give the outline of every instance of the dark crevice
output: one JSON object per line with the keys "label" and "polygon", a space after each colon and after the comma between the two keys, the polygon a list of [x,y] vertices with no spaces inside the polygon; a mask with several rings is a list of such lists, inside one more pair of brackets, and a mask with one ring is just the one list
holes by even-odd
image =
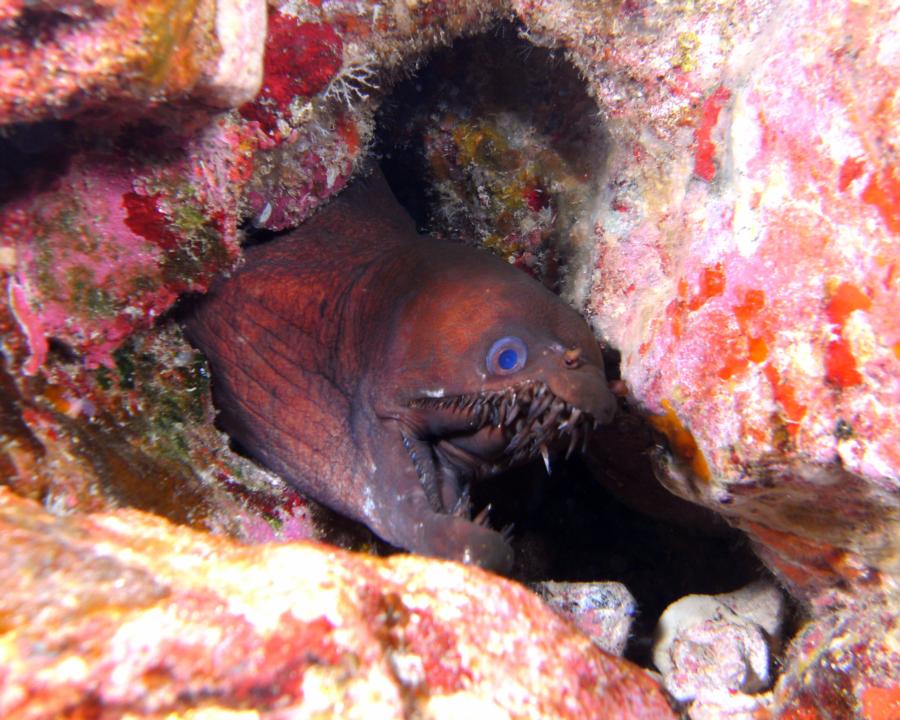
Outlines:
{"label": "dark crevice", "polygon": [[[615,581],[623,583],[636,599],[638,608],[627,656],[644,665],[649,665],[653,630],[660,614],[668,605],[687,594],[715,594],[733,591],[767,574],[743,535],[701,508],[694,507],[693,518],[705,517],[695,523],[680,521],[676,514],[665,520],[641,511],[603,485],[597,473],[597,448],[589,459],[556,460],[551,463],[552,473],[549,477],[540,461],[481,484],[473,493],[473,507],[477,510],[491,503],[491,524],[496,527],[514,524],[513,545],[516,551],[515,578],[521,581]],[[634,478],[637,484],[646,484],[647,478]],[[670,506],[680,502],[673,497]]]}
{"label": "dark crevice", "polygon": [[75,126],[70,122],[46,121],[41,123],[11,125],[0,130],[0,202],[6,203],[51,189],[65,174],[75,153],[74,142]]}
{"label": "dark crevice", "polygon": [[374,151],[394,192],[423,232],[485,247],[529,272],[553,290],[560,290],[566,283],[567,266],[574,260],[573,222],[591,211],[585,204],[608,156],[609,137],[575,68],[557,51],[533,46],[519,35],[519,26],[504,23],[489,34],[462,39],[432,55],[416,75],[399,84],[384,101],[378,115]]}

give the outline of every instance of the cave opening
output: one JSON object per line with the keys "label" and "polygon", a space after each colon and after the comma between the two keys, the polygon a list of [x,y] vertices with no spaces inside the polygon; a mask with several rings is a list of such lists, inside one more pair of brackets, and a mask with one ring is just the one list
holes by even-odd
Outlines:
{"label": "cave opening", "polygon": [[[532,275],[578,308],[590,290],[596,200],[602,190],[611,137],[578,72],[559,49],[534,46],[517,25],[504,23],[488,34],[464,38],[436,52],[386,96],[377,117],[374,154],[395,194],[415,220],[420,232],[481,246]],[[748,584],[766,572],[743,536],[712,512],[670,494],[656,481],[654,465],[666,442],[623,396],[616,422],[596,433],[583,457],[553,458],[549,475],[540,461],[473,487],[473,511],[489,506],[492,527],[512,526],[511,541],[516,552],[515,578],[524,581],[619,581],[627,586],[639,606],[626,655],[649,665],[654,625],[665,607],[684,595],[726,593]],[[617,351],[604,347],[608,381],[621,383]]]}
{"label": "cave opening", "polygon": [[374,152],[393,191],[425,233],[480,245],[525,270],[552,289],[571,299],[584,295],[588,279],[576,270],[589,262],[592,206],[608,153],[610,137],[580,76],[559,50],[535,46],[522,36],[522,28],[504,23],[485,35],[466,37],[432,54],[415,75],[398,84],[382,103],[376,121]]}

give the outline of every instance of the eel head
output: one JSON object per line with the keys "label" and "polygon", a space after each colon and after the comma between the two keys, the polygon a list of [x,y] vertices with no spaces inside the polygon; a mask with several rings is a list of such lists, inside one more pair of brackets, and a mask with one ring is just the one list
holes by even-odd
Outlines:
{"label": "eel head", "polygon": [[[457,517],[451,533],[462,547],[487,547],[484,551],[466,552],[463,558],[488,567],[504,566],[503,537],[486,527],[486,512],[470,521],[469,484],[542,456],[548,467],[551,455],[570,454],[586,443],[593,428],[610,420],[617,406],[606,381],[600,347],[584,318],[528,276],[500,262],[461,276],[448,271],[428,284],[428,290],[409,299],[395,320],[396,329],[378,375],[376,407],[382,420],[398,425],[408,462],[415,470],[433,512]],[[426,539],[417,550],[454,558],[451,538],[435,538],[430,548]],[[496,543],[484,538],[485,531],[497,536]],[[466,534],[481,535],[480,546]]]}

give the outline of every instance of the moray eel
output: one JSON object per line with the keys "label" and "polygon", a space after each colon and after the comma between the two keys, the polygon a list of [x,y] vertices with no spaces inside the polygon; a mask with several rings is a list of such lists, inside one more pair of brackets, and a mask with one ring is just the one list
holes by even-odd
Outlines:
{"label": "moray eel", "polygon": [[220,425],[256,458],[308,496],[363,523],[389,543],[414,552],[472,563],[501,572],[511,570],[512,550],[504,534],[488,527],[483,513],[471,520],[468,484],[553,451],[570,452],[586,439],[593,426],[610,420],[616,404],[605,379],[600,348],[584,318],[536,281],[487,252],[417,234],[412,220],[399,205],[381,175],[359,181],[293,232],[247,250],[244,264],[229,277],[218,279],[185,320],[186,335],[209,359]]}

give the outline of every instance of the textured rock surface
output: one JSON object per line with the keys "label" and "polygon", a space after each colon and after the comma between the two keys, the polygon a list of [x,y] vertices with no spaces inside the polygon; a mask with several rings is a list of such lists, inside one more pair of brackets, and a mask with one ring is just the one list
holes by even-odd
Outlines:
{"label": "textured rock surface", "polygon": [[[661,462],[658,475],[673,492],[720,511],[751,535],[762,558],[827,627],[840,626],[849,606],[861,615],[854,647],[831,666],[837,632],[810,632],[807,652],[792,655],[796,668],[808,668],[804,680],[834,702],[822,702],[830,716],[890,717],[898,682],[870,680],[873,665],[898,675],[896,656],[874,628],[894,623],[898,610],[896,578],[900,572],[900,517],[898,513],[900,377],[898,294],[897,86],[898,82],[896,6],[839,2],[822,3],[624,4],[612,17],[577,3],[520,3],[531,36],[564,43],[573,62],[582,68],[608,126],[611,149],[596,216],[597,266],[590,303],[597,327],[622,353],[622,377],[636,403],[657,415],[653,424],[668,437],[673,456]],[[785,681],[796,695],[775,692],[775,704],[786,717],[812,717],[814,704],[793,681]],[[861,700],[869,681],[875,686],[868,705]],[[847,703],[840,706],[841,686],[852,689]]]}
{"label": "textured rock surface", "polygon": [[68,117],[80,112],[120,110],[127,113],[141,112],[147,105],[193,97],[199,101],[227,107],[250,99],[257,93],[262,73],[262,44],[266,29],[264,3],[248,0],[76,0],[72,2],[6,0],[0,8],[0,34],[4,45],[0,60],[0,124]]}
{"label": "textured rock surface", "polygon": [[780,591],[770,584],[761,581],[733,593],[714,596],[693,595],[685,597],[668,607],[659,619],[654,646],[654,663],[663,676],[663,683],[672,696],[681,702],[695,701],[703,704],[726,693],[738,694],[754,694],[768,689],[772,683],[772,652],[778,649],[785,607]]}
{"label": "textured rock surface", "polygon": [[608,653],[619,656],[623,654],[629,637],[632,621],[637,611],[637,606],[634,599],[626,587],[620,583],[610,582],[560,582],[547,581],[533,584],[532,588],[561,616],[570,621],[592,640],[595,645]]}
{"label": "textured rock surface", "polygon": [[857,600],[808,624],[794,640],[785,659],[786,672],[775,689],[775,717],[785,720],[801,718],[821,718],[825,720],[839,720],[856,717],[878,720],[900,717],[900,619],[894,604]]}
{"label": "textured rock surface", "polygon": [[[23,372],[33,375],[45,362],[50,337],[63,342],[84,359],[87,368],[114,365],[113,351],[135,330],[148,327],[173,304],[179,293],[205,290],[212,277],[233,264],[238,257],[237,216],[239,193],[252,167],[250,136],[246,130],[223,116],[188,138],[151,122],[116,129],[101,136],[70,131],[44,138],[48,148],[38,162],[58,153],[64,157],[62,169],[46,187],[27,168],[4,168],[8,185],[21,181],[30,192],[19,191],[4,207],[0,219],[4,248],[15,263],[9,290],[10,306],[28,341],[30,353]],[[13,135],[6,151],[14,156],[32,138]]]}
{"label": "textured rock surface", "polygon": [[[787,3],[698,4],[687,13],[666,5],[643,5],[612,20],[576,9],[534,18],[571,42],[573,61],[585,67],[612,135],[607,199],[597,214],[597,268],[591,303],[597,325],[622,352],[622,374],[635,398],[647,409],[662,413],[659,423],[679,457],[665,471],[666,484],[680,494],[723,511],[774,550],[766,556],[798,594],[811,596],[868,568],[897,573],[900,376],[897,261],[896,96],[897,80],[895,12],[890,6],[831,2],[816,6]],[[820,546],[818,573],[790,572],[810,561],[803,539]],[[785,533],[773,542],[769,529]],[[853,90],[864,77],[866,91]]]}
{"label": "textured rock surface", "polygon": [[250,548],[173,525],[135,511],[60,519],[41,512],[36,505],[0,488],[0,528],[4,537],[0,570],[2,627],[0,631],[0,712],[5,717],[54,718],[69,716],[190,717],[189,713],[247,712],[246,717],[309,717],[450,718],[469,712],[479,717],[634,718],[675,718],[655,681],[637,667],[599,651],[522,587],[473,569],[407,556],[378,560],[309,544],[272,545]]}
{"label": "textured rock surface", "polygon": [[721,690],[708,690],[702,697],[695,700],[685,712],[686,716],[689,720],[757,720],[771,717],[772,701],[772,692],[750,695],[723,689]]}

